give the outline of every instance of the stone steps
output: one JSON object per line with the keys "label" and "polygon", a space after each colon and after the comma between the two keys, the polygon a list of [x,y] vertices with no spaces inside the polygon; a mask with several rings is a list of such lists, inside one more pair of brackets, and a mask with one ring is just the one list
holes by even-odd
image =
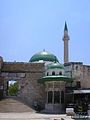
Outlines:
{"label": "stone steps", "polygon": [[2,113],[7,112],[17,112],[15,113],[20,112],[35,112],[33,109],[23,103],[17,98],[7,98],[0,101],[0,111],[1,113],[4,112]]}

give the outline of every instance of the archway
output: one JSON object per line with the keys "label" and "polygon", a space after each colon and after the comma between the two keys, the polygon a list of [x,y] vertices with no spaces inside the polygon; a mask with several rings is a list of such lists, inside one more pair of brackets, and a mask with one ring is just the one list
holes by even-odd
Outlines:
{"label": "archway", "polygon": [[13,80],[8,80],[7,83],[7,96],[17,96],[18,94],[19,86],[18,88],[19,84],[18,86],[18,81],[16,80],[11,79]]}

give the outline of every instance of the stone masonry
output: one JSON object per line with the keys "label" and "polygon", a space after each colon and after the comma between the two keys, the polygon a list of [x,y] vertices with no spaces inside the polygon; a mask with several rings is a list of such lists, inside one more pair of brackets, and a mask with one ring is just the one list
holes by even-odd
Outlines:
{"label": "stone masonry", "polygon": [[90,88],[90,66],[85,65],[84,66],[82,62],[70,62],[66,64],[65,65],[65,74],[68,76],[73,78],[74,82],[73,81],[73,86],[77,85],[76,84],[76,82],[80,82],[81,83],[81,87],[83,90],[83,88],[87,89],[85,88]]}
{"label": "stone masonry", "polygon": [[37,102],[43,106],[44,104],[44,85],[39,84],[38,81],[44,74],[44,64],[42,63],[32,63],[16,62],[3,62],[3,66],[1,67],[0,80],[0,81],[4,81],[2,82],[3,84],[4,97],[5,96],[7,95],[7,82],[11,80],[16,80],[18,83],[19,89],[18,96],[28,104],[32,106],[33,106],[35,100]]}

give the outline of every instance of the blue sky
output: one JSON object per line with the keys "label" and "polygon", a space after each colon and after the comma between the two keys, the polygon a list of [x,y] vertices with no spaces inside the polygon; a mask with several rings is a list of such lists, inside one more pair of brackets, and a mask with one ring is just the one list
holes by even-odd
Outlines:
{"label": "blue sky", "polygon": [[84,63],[85,64],[90,64],[90,53],[89,55],[90,47],[90,0],[0,0],[0,54],[4,59],[4,61],[23,61],[28,62],[32,55],[44,49],[56,55],[61,63],[63,63],[63,41],[62,41],[64,25],[65,21],[67,22],[68,30],[70,38],[69,43],[69,61],[79,61]]}

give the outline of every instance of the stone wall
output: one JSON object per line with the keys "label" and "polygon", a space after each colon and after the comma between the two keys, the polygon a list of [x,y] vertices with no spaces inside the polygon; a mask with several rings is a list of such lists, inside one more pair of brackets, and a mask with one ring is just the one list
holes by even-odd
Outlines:
{"label": "stone wall", "polygon": [[3,97],[3,92],[4,86],[3,88],[4,84],[4,78],[0,76],[0,99],[4,98]]}
{"label": "stone wall", "polygon": [[21,84],[20,97],[29,104],[32,105],[34,105],[34,102],[38,102],[36,103],[44,105],[45,101],[45,97],[44,99],[45,95],[44,86],[43,84],[39,84],[38,81],[40,78],[41,76],[42,78],[42,73],[27,73],[26,76],[26,78],[23,78],[22,82],[21,80]]}
{"label": "stone wall", "polygon": [[83,68],[83,74],[82,87],[85,88],[90,88],[90,66],[84,65]]}
{"label": "stone wall", "polygon": [[43,63],[32,63],[18,62],[4,62],[3,66],[1,70],[3,71],[1,72],[34,72],[32,71],[37,72],[42,72],[43,70]]}
{"label": "stone wall", "polygon": [[83,63],[81,62],[70,62],[66,64],[65,65],[65,72],[67,76],[74,78],[74,80],[78,80],[82,79],[83,75]]}
{"label": "stone wall", "polygon": [[34,102],[35,101],[40,102],[40,104],[44,105],[44,99],[45,101],[44,96],[45,96],[44,93],[44,85],[38,83],[38,79],[39,79],[43,76],[45,71],[44,70],[44,64],[42,63],[31,63],[15,62],[4,62],[3,67],[1,69],[1,77],[3,77],[4,85],[4,95],[6,95],[7,87],[7,82],[10,80],[16,80],[18,83],[19,87],[19,91],[18,96],[28,104],[33,106]]}
{"label": "stone wall", "polygon": [[90,66],[83,65],[83,63],[81,62],[71,62],[66,64],[65,65],[65,71],[66,75],[73,78],[74,82],[73,81],[73,86],[76,86],[76,82],[78,82],[78,80],[81,84],[81,88],[83,89],[84,88],[90,88]]}

